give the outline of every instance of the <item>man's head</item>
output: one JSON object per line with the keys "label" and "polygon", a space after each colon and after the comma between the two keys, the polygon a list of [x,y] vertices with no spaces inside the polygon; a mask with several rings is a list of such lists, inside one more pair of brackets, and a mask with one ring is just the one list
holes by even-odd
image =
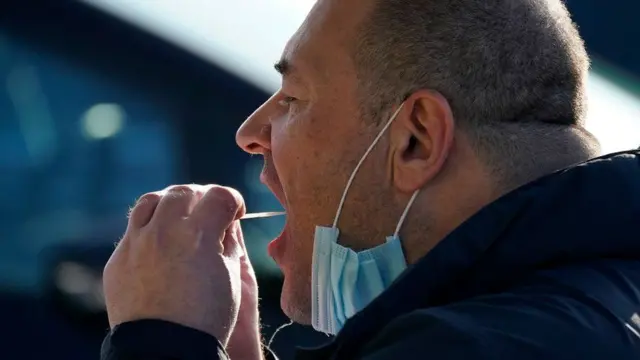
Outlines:
{"label": "man's head", "polygon": [[314,226],[331,224],[349,176],[371,142],[402,102],[404,107],[363,164],[351,186],[338,223],[341,244],[357,251],[379,245],[390,235],[414,190],[422,189],[400,233],[407,262],[414,262],[469,216],[501,194],[546,173],[596,155],[597,143],[582,128],[585,112],[585,81],[589,64],[584,47],[560,0],[320,0],[287,45],[277,68],[283,75],[282,88],[249,117],[238,132],[237,141],[246,151],[265,155],[264,181],[280,199],[288,214],[284,233],[269,249],[286,276],[282,296],[282,308],[295,322],[310,322],[310,284]]}

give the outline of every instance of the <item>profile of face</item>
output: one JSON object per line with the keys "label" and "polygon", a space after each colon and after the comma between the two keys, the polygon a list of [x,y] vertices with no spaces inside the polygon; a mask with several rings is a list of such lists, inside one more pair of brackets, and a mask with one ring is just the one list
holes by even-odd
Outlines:
{"label": "profile of face", "polygon": [[[360,158],[389,119],[368,119],[362,114],[355,66],[350,55],[358,25],[372,0],[319,0],[303,24],[289,41],[276,68],[282,75],[282,87],[246,120],[237,132],[237,142],[246,152],[264,155],[265,163],[261,178],[281,202],[287,213],[286,225],[281,235],[269,245],[269,252],[283,271],[284,279],[281,303],[284,312],[294,321],[309,325],[311,317],[311,270],[314,232],[316,225],[331,226],[348,179]],[[436,93],[419,91],[408,96],[396,119],[363,163],[350,188],[338,222],[340,233],[339,243],[356,251],[383,244],[386,236],[391,235],[401,214],[415,190],[420,189],[440,172],[452,143],[453,121],[447,101]],[[390,115],[401,104],[395,104],[389,111]]]}

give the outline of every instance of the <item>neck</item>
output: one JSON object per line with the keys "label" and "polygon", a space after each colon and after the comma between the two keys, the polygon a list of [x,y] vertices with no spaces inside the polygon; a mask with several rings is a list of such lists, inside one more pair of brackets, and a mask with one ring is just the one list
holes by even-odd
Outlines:
{"label": "neck", "polygon": [[501,125],[491,140],[494,146],[486,145],[486,149],[479,151],[487,173],[492,179],[493,186],[492,190],[498,197],[543,176],[600,155],[600,147],[596,138],[587,131],[579,127],[543,123],[522,125],[516,124]]}
{"label": "neck", "polygon": [[492,184],[490,175],[486,172],[479,159],[473,155],[473,150],[458,143],[451,150],[447,163],[437,178],[420,192],[411,212],[405,222],[405,227],[401,236],[405,249],[406,260],[410,264],[416,262],[461,224],[487,204],[491,202],[496,198],[492,192]]}
{"label": "neck", "polygon": [[447,166],[434,182],[422,191],[407,219],[402,236],[406,259],[409,264],[416,262],[456,228],[484,207],[497,199],[521,186],[553,172],[586,160],[599,154],[599,146],[590,134],[577,128],[565,128],[545,137],[538,137],[537,145],[521,136],[517,138],[520,142],[517,153],[511,152],[504,155],[504,161],[495,161],[488,166],[486,160],[477,156],[478,151],[461,141],[456,144],[450,155]]}

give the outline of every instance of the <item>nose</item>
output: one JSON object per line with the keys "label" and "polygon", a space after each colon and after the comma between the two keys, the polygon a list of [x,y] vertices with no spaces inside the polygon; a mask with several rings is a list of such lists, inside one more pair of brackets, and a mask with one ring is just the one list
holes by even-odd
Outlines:
{"label": "nose", "polygon": [[239,147],[249,154],[263,154],[268,151],[270,151],[271,145],[271,135],[270,110],[272,98],[270,99],[262,105],[247,118],[237,131],[236,136],[236,141]]}

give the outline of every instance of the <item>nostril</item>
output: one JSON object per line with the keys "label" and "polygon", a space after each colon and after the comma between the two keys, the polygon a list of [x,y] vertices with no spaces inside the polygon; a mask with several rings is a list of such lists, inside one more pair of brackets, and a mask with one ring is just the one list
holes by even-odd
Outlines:
{"label": "nostril", "polygon": [[251,154],[261,154],[270,148],[271,134],[271,130],[269,125],[260,124],[256,121],[252,121],[247,119],[236,133],[236,142],[241,149]]}
{"label": "nostril", "polygon": [[254,142],[250,143],[246,146],[246,151],[249,152],[253,153],[258,152],[261,146],[258,144]]}

